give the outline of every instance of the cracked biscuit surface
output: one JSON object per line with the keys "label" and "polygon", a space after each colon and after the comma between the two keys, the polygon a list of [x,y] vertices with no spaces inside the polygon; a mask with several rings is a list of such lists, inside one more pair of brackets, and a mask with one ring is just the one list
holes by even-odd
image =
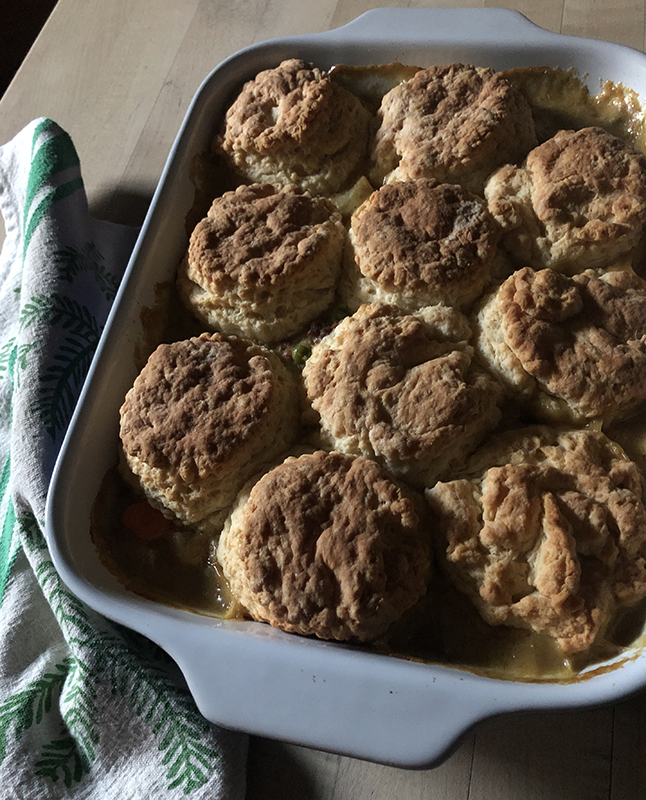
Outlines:
{"label": "cracked biscuit surface", "polygon": [[366,156],[371,115],[358,98],[331,79],[327,73],[307,62],[297,59],[288,59],[275,68],[263,71],[245,85],[227,112],[223,131],[214,142],[214,148],[221,152],[237,173],[249,182],[265,182],[282,185],[296,184],[313,194],[329,194],[339,191],[351,178]]}
{"label": "cracked biscuit surface", "polygon": [[147,498],[157,509],[174,514],[182,523],[216,535],[239,489],[260,464],[287,450],[299,432],[299,392],[295,380],[275,355],[247,341],[218,334],[204,334],[199,337],[158,346],[135,381],[121,409],[120,434],[125,461]]}
{"label": "cracked biscuit surface", "polygon": [[554,637],[564,654],[589,650],[618,608],[631,606],[646,595],[646,482],[634,463],[604,433],[585,430],[563,431],[539,427],[508,433],[475,454],[462,474],[425,492],[441,534],[441,559],[457,587],[471,598],[485,620],[491,624],[527,628]]}
{"label": "cracked biscuit surface", "polygon": [[592,271],[569,277],[548,269],[537,271],[527,267],[513,274],[485,302],[477,315],[475,323],[475,346],[480,357],[511,392],[525,401],[539,418],[547,421],[585,423],[593,418],[608,422],[625,416],[646,400],[646,283],[630,271],[613,271],[597,277]]}
{"label": "cracked biscuit surface", "polygon": [[473,365],[473,351],[467,344],[469,329],[464,317],[446,306],[425,308],[416,315],[402,316],[392,307],[375,304],[362,307],[351,317],[345,319],[315,347],[303,370],[306,392],[313,408],[320,415],[321,441],[325,447],[376,459],[395,475],[418,486],[430,485],[453,464],[471,451],[477,443],[501,418],[497,403],[500,396],[499,384]]}
{"label": "cracked biscuit surface", "polygon": [[597,127],[590,127],[575,131],[561,131],[529,153],[523,166],[506,165],[491,176],[486,185],[485,194],[491,211],[504,231],[501,244],[520,266],[547,267],[570,273],[608,265],[623,257],[637,264],[643,255],[646,218],[646,156],[624,141]]}
{"label": "cracked biscuit surface", "polygon": [[340,215],[328,200],[310,197],[295,185],[278,189],[266,183],[240,187],[214,200],[208,215],[196,227],[191,235],[188,253],[179,270],[178,286],[185,303],[203,323],[218,330],[264,343],[275,342],[293,335],[332,303],[341,266],[341,257],[346,235]]}
{"label": "cracked biscuit surface", "polygon": [[245,607],[251,617],[287,631],[327,639],[368,641],[381,635],[424,595],[430,569],[429,546],[422,529],[419,504],[406,494],[381,467],[370,460],[320,451],[288,459],[242,491],[220,537],[217,554],[234,596]]}
{"label": "cracked biscuit surface", "polygon": [[363,303],[377,302],[390,303],[407,312],[441,302],[460,308],[469,304],[481,293],[490,276],[500,233],[499,228],[481,200],[458,185],[438,184],[434,179],[420,179],[415,181],[403,181],[385,185],[371,195],[352,216],[350,234],[352,263],[348,263],[341,287],[341,296],[347,306],[354,311]]}
{"label": "cracked biscuit surface", "polygon": [[380,123],[373,142],[371,180],[376,187],[384,181],[416,179],[422,177],[432,177],[441,182],[457,183],[481,196],[486,178],[498,167],[506,163],[519,163],[537,143],[531,110],[524,97],[498,73],[491,69],[464,64],[453,64],[445,66],[434,66],[416,73],[413,78],[389,91],[383,99],[378,115]]}

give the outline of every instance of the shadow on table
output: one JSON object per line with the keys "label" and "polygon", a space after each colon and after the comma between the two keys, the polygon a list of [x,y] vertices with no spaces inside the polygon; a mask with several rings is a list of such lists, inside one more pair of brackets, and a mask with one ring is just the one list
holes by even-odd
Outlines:
{"label": "shadow on table", "polygon": [[640,693],[616,705],[567,712],[529,713],[490,720],[477,727],[445,762],[431,770],[402,770],[252,737],[249,751],[247,800],[431,800],[601,800],[646,800],[646,693]]}
{"label": "shadow on table", "polygon": [[[301,760],[299,750],[283,743],[251,736],[249,746],[247,765],[247,781],[246,800],[296,800],[311,800],[321,795],[317,779],[321,776],[314,775]],[[338,760],[336,756],[329,756],[330,764],[335,764]],[[325,754],[316,754],[321,756],[325,760]]]}
{"label": "shadow on table", "polygon": [[494,800],[500,796],[500,787],[504,786],[504,796],[536,800],[587,800],[604,797],[613,800],[642,800],[646,795],[646,694],[641,693],[618,705],[566,712],[524,714],[512,717],[504,717],[485,723],[477,729],[469,796],[470,800]]}
{"label": "shadow on table", "polygon": [[120,186],[111,188],[107,187],[90,199],[90,214],[95,218],[126,225],[139,227],[143,222],[152,198],[153,190],[144,190],[139,187]]}
{"label": "shadow on table", "polygon": [[[274,742],[258,738],[251,738],[247,772],[248,784],[246,800],[470,800],[469,781],[473,752],[473,735],[469,734],[448,759],[433,770],[409,770],[375,764],[358,759],[330,754],[302,747]],[[491,800],[501,800],[499,795]]]}

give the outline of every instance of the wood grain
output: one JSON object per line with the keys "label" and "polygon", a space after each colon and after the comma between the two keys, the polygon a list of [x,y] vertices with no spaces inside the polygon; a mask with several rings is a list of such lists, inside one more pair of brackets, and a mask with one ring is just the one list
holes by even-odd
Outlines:
{"label": "wood grain", "polygon": [[[642,0],[468,0],[429,1],[307,0],[148,0],[61,0],[0,103],[0,141],[6,141],[34,117],[51,116],[72,135],[80,155],[89,199],[97,215],[135,224],[140,223],[182,118],[200,81],[217,63],[242,47],[276,36],[320,31],[343,25],[373,7],[504,7],[519,10],[535,23],[552,31],[613,41],[641,49],[646,46],[646,2]],[[407,771],[253,737],[249,757],[247,800],[553,800],[644,800],[646,796],[646,694],[642,693],[612,707],[552,714],[531,714],[488,721],[469,734],[444,763],[432,770]]]}
{"label": "wood grain", "polygon": [[563,19],[561,33],[611,41],[639,49],[644,49],[645,5],[643,0],[628,0],[604,2],[597,0],[566,0],[564,4]]}

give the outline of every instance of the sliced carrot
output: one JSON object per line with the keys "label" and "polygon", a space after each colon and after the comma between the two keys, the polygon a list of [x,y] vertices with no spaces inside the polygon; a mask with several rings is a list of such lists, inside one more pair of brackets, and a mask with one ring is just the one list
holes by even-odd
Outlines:
{"label": "sliced carrot", "polygon": [[172,526],[172,522],[167,518],[158,510],[152,507],[146,500],[129,505],[125,510],[122,518],[124,525],[136,535],[141,541],[146,542],[152,541],[164,535]]}

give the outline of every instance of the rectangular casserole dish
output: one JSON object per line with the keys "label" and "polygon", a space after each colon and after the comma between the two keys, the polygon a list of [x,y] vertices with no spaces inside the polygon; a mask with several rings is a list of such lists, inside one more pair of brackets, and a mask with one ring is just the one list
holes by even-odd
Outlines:
{"label": "rectangular casserole dish", "polygon": [[326,69],[336,64],[377,64],[395,61],[422,66],[460,61],[501,69],[526,66],[575,67],[594,94],[606,80],[622,83],[646,98],[646,55],[617,45],[547,33],[517,13],[499,9],[377,9],[339,29],[320,34],[279,39],[253,46],[227,59],[207,77],[194,98],[171,151],[109,319],[54,472],[48,500],[46,532],[54,563],[66,585],[92,609],[154,640],[179,664],[201,713],[211,721],[230,728],[393,765],[419,768],[437,763],[464,732],[483,718],[517,710],[569,708],[616,700],[646,685],[646,655],[638,647],[568,683],[503,681],[444,666],[411,662],[356,650],[343,645],[292,636],[258,623],[218,620],[154,603],[127,591],[102,565],[89,534],[90,509],[105,473],[117,462],[119,406],[137,374],[133,354],[143,338],[140,310],[155,306],[155,285],[172,279],[188,244],[183,220],[193,203],[194,187],[188,176],[193,155],[208,150],[216,127],[235,90],[259,71],[294,56]]}

